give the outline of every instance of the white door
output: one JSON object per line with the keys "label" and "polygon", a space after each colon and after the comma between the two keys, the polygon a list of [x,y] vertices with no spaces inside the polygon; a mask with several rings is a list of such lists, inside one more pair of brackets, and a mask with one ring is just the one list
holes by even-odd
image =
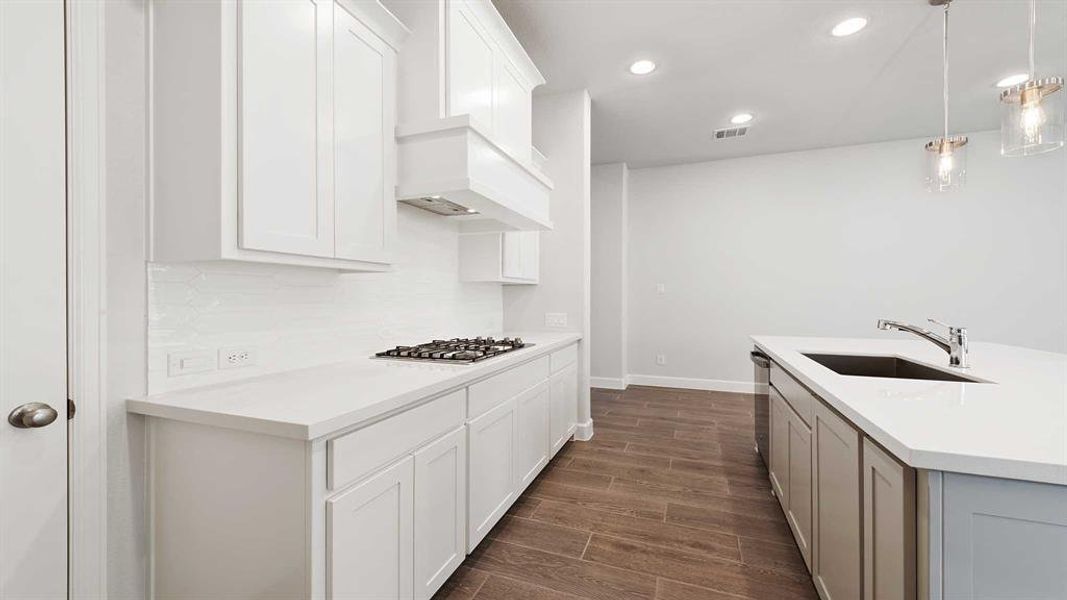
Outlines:
{"label": "white door", "polygon": [[519,477],[518,486],[520,492],[537,476],[548,461],[549,455],[549,386],[547,381],[519,395],[516,399],[516,473]]}
{"label": "white door", "polygon": [[349,490],[327,501],[328,595],[331,599],[391,600],[412,598],[413,589],[413,458],[409,456]]}
{"label": "white door", "polygon": [[415,453],[415,595],[418,600],[429,600],[462,562],[465,556],[467,488],[466,469],[467,446],[465,428],[460,428]]}
{"label": "white door", "polygon": [[337,258],[389,263],[396,226],[396,203],[392,196],[395,140],[394,130],[396,60],[395,52],[357,19],[339,5],[336,9],[334,40],[335,245]]}
{"label": "white door", "polygon": [[[0,425],[0,598],[61,599],[67,595],[66,285],[64,7],[62,0],[0,1],[0,410],[4,418]],[[28,409],[13,419],[21,426],[13,425],[7,416],[26,403],[40,403],[35,411]]]}
{"label": "white door", "polygon": [[468,431],[469,470],[468,475],[468,551],[472,551],[512,504],[516,496],[515,453],[516,445],[515,400],[511,399],[469,422]]}
{"label": "white door", "polygon": [[274,2],[239,2],[240,20],[240,149],[240,244],[242,248],[323,257],[334,256],[332,84],[333,0],[285,0]]}

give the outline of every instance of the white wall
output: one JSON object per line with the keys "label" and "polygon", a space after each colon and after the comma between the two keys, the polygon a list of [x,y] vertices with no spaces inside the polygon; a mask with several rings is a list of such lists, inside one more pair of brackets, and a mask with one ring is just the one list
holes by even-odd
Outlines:
{"label": "white wall", "polygon": [[628,261],[627,256],[628,202],[627,198],[628,168],[624,162],[593,166],[591,173],[591,245],[592,263],[598,267],[591,272],[591,384],[595,387],[624,389],[628,371],[627,356],[627,301]]}
{"label": "white wall", "polygon": [[[491,334],[503,330],[501,290],[498,284],[458,283],[458,223],[408,205],[399,205],[398,225],[399,255],[393,272],[340,274],[335,271],[282,266],[230,263],[149,264],[148,369],[149,389],[153,393],[350,359],[359,359],[401,343],[417,343],[436,338]],[[251,347],[257,354],[256,366],[167,377],[167,353],[205,349],[213,352],[231,346]]]}
{"label": "white wall", "polygon": [[506,286],[504,292],[504,325],[508,331],[545,330],[545,313],[566,313],[567,329],[581,332],[583,336],[579,354],[579,437],[592,434],[589,408],[590,284],[590,100],[586,90],[534,97],[533,106],[533,142],[548,158],[546,173],[553,181],[550,210],[555,229],[540,234],[540,281],[538,286]]}
{"label": "white wall", "polygon": [[147,541],[144,515],[145,471],[144,418],[126,413],[125,399],[145,393],[145,316],[146,312],[145,233],[145,190],[146,180],[145,135],[146,130],[145,57],[146,7],[143,0],[118,0],[103,3],[105,26],[105,190],[107,239],[106,304],[107,367],[105,412],[107,427],[107,570],[108,598],[118,599],[144,598],[146,594]]}
{"label": "white wall", "polygon": [[[904,334],[876,331],[878,317],[923,323],[928,316],[969,328],[972,339],[1067,352],[1067,151],[1022,159],[1000,158],[996,131],[971,135],[966,189],[949,195],[928,194],[922,186],[923,140],[912,140],[630,171],[630,373],[695,381],[654,379],[658,383],[692,385],[751,381],[752,369],[747,356],[750,334],[887,337]],[[668,363],[657,367],[654,358],[661,351]],[[665,284],[665,294],[656,294],[656,283]]]}

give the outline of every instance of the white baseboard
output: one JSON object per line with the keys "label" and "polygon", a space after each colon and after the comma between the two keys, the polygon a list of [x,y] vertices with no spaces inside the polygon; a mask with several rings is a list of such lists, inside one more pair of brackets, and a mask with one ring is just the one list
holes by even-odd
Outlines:
{"label": "white baseboard", "polygon": [[590,387],[617,390],[625,390],[627,386],[627,382],[625,378],[591,377],[590,378]]}
{"label": "white baseboard", "polygon": [[679,388],[752,394],[766,391],[752,381],[736,381],[690,378],[659,376],[635,374],[631,374],[627,377],[629,384],[646,386]]}
{"label": "white baseboard", "polygon": [[577,423],[573,439],[580,441],[589,441],[594,436],[593,427],[593,421],[591,418],[583,423]]}

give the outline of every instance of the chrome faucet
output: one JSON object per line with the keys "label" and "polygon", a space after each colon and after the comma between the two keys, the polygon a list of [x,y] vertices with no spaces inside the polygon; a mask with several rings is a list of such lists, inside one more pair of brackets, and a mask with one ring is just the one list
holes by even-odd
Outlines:
{"label": "chrome faucet", "polygon": [[877,326],[879,330],[896,330],[909,332],[934,344],[949,354],[950,367],[969,368],[967,355],[968,347],[967,328],[951,326],[933,319],[927,319],[932,323],[946,327],[949,333],[947,338],[938,334],[914,325],[892,320],[879,320]]}

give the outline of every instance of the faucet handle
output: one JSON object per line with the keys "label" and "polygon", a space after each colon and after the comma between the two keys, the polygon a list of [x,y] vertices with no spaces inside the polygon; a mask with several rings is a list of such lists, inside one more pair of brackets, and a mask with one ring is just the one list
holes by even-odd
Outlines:
{"label": "faucet handle", "polygon": [[958,332],[965,332],[966,328],[953,326],[933,318],[928,318],[928,321],[931,323],[942,326],[946,328],[950,331],[950,334]]}

